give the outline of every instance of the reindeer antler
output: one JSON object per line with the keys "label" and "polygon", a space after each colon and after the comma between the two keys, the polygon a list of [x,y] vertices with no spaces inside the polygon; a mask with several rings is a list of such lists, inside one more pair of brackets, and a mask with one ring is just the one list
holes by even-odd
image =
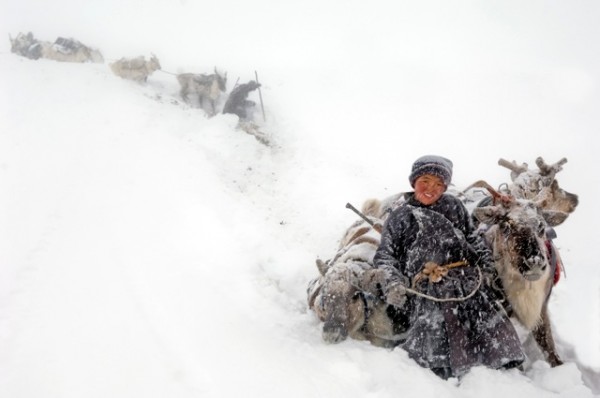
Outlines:
{"label": "reindeer antler", "polygon": [[562,166],[567,162],[567,158],[563,158],[557,162],[551,165],[549,165],[544,161],[542,157],[538,157],[536,160],[536,164],[540,171],[540,175],[545,176],[549,176],[553,178],[555,174],[562,170]]}
{"label": "reindeer antler", "polygon": [[522,173],[526,172],[528,170],[528,166],[527,163],[523,163],[520,165],[517,164],[516,161],[510,162],[504,159],[500,158],[498,162],[499,165],[511,170],[511,177],[513,181]]}

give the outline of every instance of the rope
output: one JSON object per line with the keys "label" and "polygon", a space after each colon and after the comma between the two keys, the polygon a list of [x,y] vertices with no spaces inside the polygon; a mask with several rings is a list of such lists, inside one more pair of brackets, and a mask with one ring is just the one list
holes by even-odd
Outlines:
{"label": "rope", "polygon": [[[463,297],[449,298],[438,298],[421,292],[413,288],[409,288],[402,284],[407,292],[420,297],[436,302],[460,302],[465,301],[474,296],[481,286],[482,285],[483,277],[481,269],[479,267],[475,267],[478,272],[478,281],[477,285],[468,295]],[[346,279],[350,285],[354,287],[360,291],[364,291],[362,287],[352,283],[352,279],[350,274],[352,270],[346,270],[347,274]],[[445,265],[445,267],[455,268],[462,265],[466,265],[466,262],[459,262]],[[364,260],[359,260],[354,262],[360,262],[365,263],[370,266],[369,262],[365,262]]]}
{"label": "rope", "polygon": [[407,292],[426,299],[437,302],[460,302],[465,301],[470,298],[474,296],[481,286],[483,277],[480,268],[476,267],[478,274],[478,283],[476,287],[467,296],[454,298],[438,298],[418,291],[412,288],[405,287]]}
{"label": "rope", "polygon": [[468,263],[464,260],[445,265],[439,265],[434,262],[428,262],[424,265],[423,270],[416,275],[413,279],[412,286],[410,287],[414,288],[417,282],[424,278],[428,278],[430,282],[436,283],[440,281],[443,277],[447,275],[448,271],[453,268],[461,266],[468,265]]}
{"label": "rope", "polygon": [[174,73],[160,69],[157,70],[157,71],[171,75],[177,76],[179,74],[175,73]]}

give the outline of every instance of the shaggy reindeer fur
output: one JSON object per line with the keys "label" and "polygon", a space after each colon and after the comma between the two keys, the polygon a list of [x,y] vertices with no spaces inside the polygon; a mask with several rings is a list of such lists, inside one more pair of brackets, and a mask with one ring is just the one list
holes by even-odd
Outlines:
{"label": "shaggy reindeer fur", "polygon": [[[393,326],[386,313],[387,304],[379,300],[376,288],[377,276],[372,267],[373,257],[379,244],[381,223],[372,227],[363,220],[359,220],[346,230],[340,242],[338,251],[332,260],[325,262],[317,260],[320,276],[310,282],[308,290],[308,306],[315,311],[320,320],[324,322],[322,336],[326,342],[335,343],[345,340],[348,336],[360,340],[368,340],[376,346],[391,347],[395,345],[396,336],[394,336]],[[379,211],[379,202],[374,200],[366,202],[362,209],[363,214],[371,217]]]}
{"label": "shaggy reindeer fur", "polygon": [[215,73],[210,75],[186,73],[177,75],[177,79],[181,87],[180,94],[183,100],[189,103],[192,101],[189,95],[196,95],[198,99],[198,105],[210,115],[216,115],[216,104],[220,97],[222,92],[226,91],[227,72],[222,76],[215,67]]}
{"label": "shaggy reindeer fur", "polygon": [[115,62],[110,64],[110,68],[114,74],[122,78],[132,80],[140,83],[147,81],[148,76],[156,71],[161,69],[161,66],[157,57],[153,53],[150,59],[146,60],[144,56],[139,56],[135,58],[122,58]]}
{"label": "shaggy reindeer fur", "polygon": [[[511,260],[512,255],[510,253],[496,261],[496,266],[501,280],[504,287],[504,292],[515,316],[527,330],[534,330],[540,323],[553,278],[552,267],[548,264],[544,264],[540,272],[539,278],[535,280],[528,280],[516,269],[512,265],[515,260]],[[499,229],[497,227],[495,231],[490,231],[492,236],[493,241],[492,245],[494,253],[500,253],[504,249],[497,243],[502,236],[498,236]]]}

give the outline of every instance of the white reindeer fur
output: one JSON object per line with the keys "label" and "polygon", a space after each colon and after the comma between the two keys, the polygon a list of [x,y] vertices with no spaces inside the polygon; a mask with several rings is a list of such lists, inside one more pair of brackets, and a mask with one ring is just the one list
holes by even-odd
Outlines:
{"label": "white reindeer fur", "polygon": [[115,62],[110,64],[110,68],[114,74],[122,78],[144,83],[150,75],[157,70],[162,69],[158,60],[154,55],[148,61],[142,55],[135,58],[122,58]]}

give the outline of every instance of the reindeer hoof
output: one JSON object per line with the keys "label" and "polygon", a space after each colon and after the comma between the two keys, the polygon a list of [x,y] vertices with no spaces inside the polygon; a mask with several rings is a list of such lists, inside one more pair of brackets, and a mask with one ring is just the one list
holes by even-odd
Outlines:
{"label": "reindeer hoof", "polygon": [[564,362],[557,356],[547,359],[551,367],[556,367],[564,364]]}
{"label": "reindeer hoof", "polygon": [[323,326],[323,330],[322,335],[324,341],[331,344],[339,343],[345,340],[348,336],[348,332],[344,325],[337,323],[330,322],[326,322]]}

